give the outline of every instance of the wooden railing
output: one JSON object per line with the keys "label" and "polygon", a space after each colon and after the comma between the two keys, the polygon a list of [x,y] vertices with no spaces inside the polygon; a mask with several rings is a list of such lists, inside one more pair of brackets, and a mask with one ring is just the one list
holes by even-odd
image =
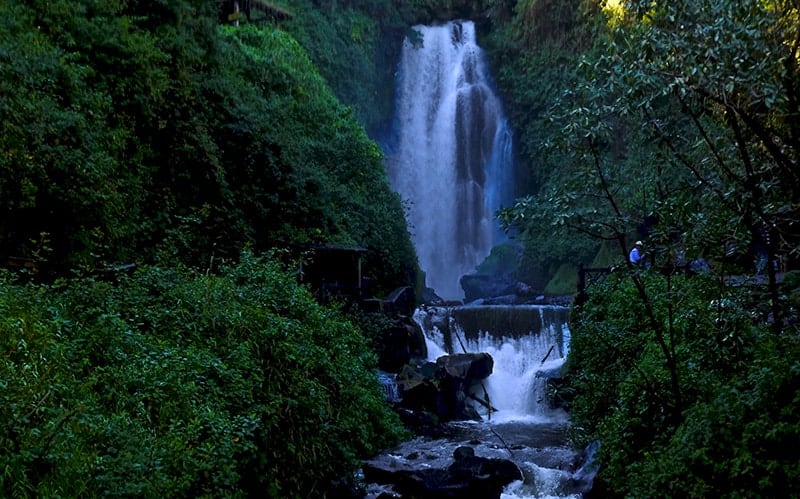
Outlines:
{"label": "wooden railing", "polygon": [[[599,267],[595,268],[585,267],[581,264],[578,270],[577,294],[574,302],[577,306],[583,304],[589,298],[586,290],[589,286],[600,281],[606,276],[614,271],[615,267]],[[654,268],[653,269],[666,275],[684,274],[691,273],[690,263],[681,265],[671,265]],[[654,267],[646,266],[649,269]]]}
{"label": "wooden railing", "polygon": [[612,272],[612,267],[592,268],[585,267],[581,264],[578,271],[578,277],[577,294],[574,303],[576,305],[582,305],[588,298],[586,291],[587,286],[599,281],[601,279]]}

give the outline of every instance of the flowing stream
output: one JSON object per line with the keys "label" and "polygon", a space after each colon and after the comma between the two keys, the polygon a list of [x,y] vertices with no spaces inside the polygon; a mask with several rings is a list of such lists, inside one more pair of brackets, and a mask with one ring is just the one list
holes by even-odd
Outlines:
{"label": "flowing stream", "polygon": [[558,375],[568,353],[569,344],[568,307],[530,305],[500,306],[465,306],[453,307],[427,307],[416,310],[415,319],[424,331],[429,353],[428,360],[433,361],[440,356],[465,352],[488,352],[494,360],[494,370],[474,395],[483,399],[485,389],[496,412],[490,412],[480,404],[475,405],[482,417],[482,421],[465,421],[448,423],[449,437],[435,439],[418,437],[390,451],[396,460],[407,460],[406,456],[424,456],[424,466],[441,469],[452,462],[453,450],[462,445],[473,447],[478,457],[511,459],[520,469],[526,479],[508,485],[501,496],[505,499],[536,498],[564,498],[577,499],[590,489],[593,471],[586,452],[571,447],[568,440],[569,420],[564,410],[550,407],[546,398],[547,378]]}
{"label": "flowing stream", "polygon": [[468,306],[432,308],[418,311],[415,319],[423,328],[428,346],[430,361],[441,355],[465,352],[488,352],[494,360],[494,371],[484,383],[490,402],[498,411],[491,413],[483,407],[483,422],[458,423],[469,440],[482,442],[476,448],[476,455],[509,459],[519,466],[525,477],[525,482],[511,484],[504,494],[505,498],[521,498],[580,497],[581,477],[579,472],[581,453],[568,446],[567,433],[569,421],[563,410],[550,408],[546,396],[547,378],[557,375],[567,356],[569,345],[568,309],[564,307],[530,305],[501,306]]}

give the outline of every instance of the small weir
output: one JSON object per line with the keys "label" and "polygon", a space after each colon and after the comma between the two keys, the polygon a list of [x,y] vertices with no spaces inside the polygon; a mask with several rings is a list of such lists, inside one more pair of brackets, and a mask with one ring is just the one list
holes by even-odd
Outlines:
{"label": "small weir", "polygon": [[392,450],[389,454],[400,463],[407,464],[411,460],[428,467],[445,467],[452,458],[455,448],[466,445],[474,448],[476,456],[512,460],[523,473],[524,480],[513,482],[505,488],[502,497],[506,499],[525,498],[580,498],[591,486],[592,473],[584,465],[587,453],[571,447],[568,440],[569,418],[562,409],[551,407],[547,401],[547,378],[558,375],[568,353],[569,344],[568,307],[517,305],[513,306],[484,306],[428,307],[418,309],[414,317],[426,336],[430,362],[442,355],[487,352],[494,358],[494,370],[474,395],[482,399],[487,393],[492,406],[498,410],[490,412],[484,405],[476,404],[475,408],[481,415],[482,421],[461,421],[448,423],[449,437],[435,439],[419,437]]}

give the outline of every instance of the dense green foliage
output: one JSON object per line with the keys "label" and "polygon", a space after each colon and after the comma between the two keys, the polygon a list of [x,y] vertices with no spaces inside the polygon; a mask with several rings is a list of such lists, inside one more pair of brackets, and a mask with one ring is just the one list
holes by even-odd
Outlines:
{"label": "dense green foliage", "polygon": [[[295,497],[322,496],[333,481],[350,476],[360,459],[395,441],[400,430],[376,383],[376,361],[361,331],[338,313],[320,306],[272,259],[295,260],[310,246],[333,244],[366,248],[364,268],[377,295],[416,281],[416,261],[398,196],[390,189],[377,145],[369,139],[352,110],[336,99],[299,42],[271,23],[222,27],[216,2],[201,0],[154,1],[72,0],[18,2],[0,0],[0,242],[3,264],[25,265],[25,285],[4,274],[0,288],[0,495],[7,497],[152,496],[203,497],[244,496]],[[279,249],[267,262],[240,253],[244,247],[263,254]],[[138,268],[134,275],[107,276],[108,268]]]}
{"label": "dense green foliage", "polygon": [[[798,376],[800,362],[796,281],[778,271],[797,268],[798,244],[800,135],[797,128],[800,44],[797,2],[746,1],[670,2],[658,5],[648,1],[609,2],[603,18],[584,17],[585,28],[595,32],[594,46],[571,50],[565,61],[575,72],[564,71],[556,101],[544,115],[549,123],[534,129],[543,133],[528,154],[542,154],[540,185],[502,216],[534,247],[552,255],[568,255],[567,261],[590,263],[602,240],[615,249],[618,270],[604,284],[589,289],[590,301],[577,309],[573,318],[569,390],[575,390],[573,418],[582,438],[601,441],[599,482],[608,496],[760,497],[798,494]],[[634,239],[645,239],[651,271],[625,270],[625,257]],[[709,265],[707,275],[665,277],[674,266],[701,260]],[[535,245],[555,235],[559,241]]]}
{"label": "dense green foliage", "polygon": [[67,268],[95,268],[115,262],[149,262],[170,257],[194,265],[207,265],[212,258],[234,258],[245,243],[260,251],[270,248],[325,243],[363,246],[369,249],[367,267],[383,293],[402,283],[413,283],[416,264],[398,196],[390,190],[378,147],[370,140],[351,112],[335,99],[301,47],[293,39],[271,25],[219,28],[215,3],[191,0],[164,3],[61,0],[54,2],[0,2],[0,109],[3,118],[0,139],[1,240],[6,256],[32,258],[62,272]]}
{"label": "dense green foliage", "polygon": [[151,267],[106,282],[88,278],[58,282],[53,285],[15,285],[4,277],[0,286],[0,348],[2,352],[0,404],[0,491],[3,497],[155,496],[174,497],[319,497],[333,481],[346,476],[358,466],[358,457],[369,456],[399,436],[399,422],[387,407],[374,370],[376,361],[360,331],[336,312],[318,306],[306,289],[299,287],[292,276],[274,264],[245,254],[239,265],[223,268],[219,275],[197,275],[188,271]]}
{"label": "dense green foliage", "polygon": [[285,3],[296,15],[282,27],[294,36],[308,53],[310,58],[341,101],[354,108],[359,120],[373,136],[383,133],[392,116],[394,100],[394,68],[391,62],[396,60],[401,40],[407,25],[402,19],[405,15],[397,10],[398,6],[388,2],[313,2],[309,0],[294,0]]}
{"label": "dense green foliage", "polygon": [[[562,74],[549,79],[555,100],[544,115],[528,119],[543,123],[529,128],[522,120],[522,155],[535,157],[541,183],[502,216],[507,224],[518,227],[531,246],[542,249],[542,260],[568,254],[573,261],[590,262],[600,240],[613,241],[621,262],[632,240],[648,237],[662,264],[680,253],[688,258],[729,258],[734,251],[740,262],[752,259],[752,248],[765,245],[768,252],[791,253],[798,239],[793,221],[797,219],[797,178],[798,134],[793,116],[797,114],[797,5],[786,3],[729,2],[677,3],[655,8],[649,2],[625,2],[616,10],[606,9],[607,17],[586,16],[560,36],[574,42],[559,44],[566,48],[561,64],[553,64]],[[521,56],[501,66],[503,74],[537,70]],[[526,87],[505,77],[514,97]],[[577,44],[587,33],[594,33],[594,46]],[[524,45],[536,51],[534,40]],[[545,42],[545,53],[553,52]],[[551,238],[553,229],[561,237]],[[705,40],[715,40],[712,48]]]}
{"label": "dense green foliage", "polygon": [[[800,426],[800,331],[794,326],[776,337],[752,310],[760,309],[749,289],[722,286],[713,276],[671,276],[650,271],[640,274],[616,273],[592,289],[590,301],[574,314],[569,363],[571,388],[577,391],[571,413],[582,438],[600,439],[598,488],[605,484],[607,496],[646,497],[793,497],[800,493]],[[781,289],[785,299],[795,290],[796,282]]]}
{"label": "dense green foliage", "polygon": [[[400,2],[389,0],[282,0],[274,3],[292,13],[292,17],[281,23],[281,28],[291,34],[304,48],[339,100],[353,108],[359,121],[375,139],[383,139],[390,130],[394,110],[395,74],[403,39],[414,24],[457,18],[470,17],[480,10],[483,2],[460,0],[444,2],[436,0],[408,0]],[[251,17],[251,22],[258,23],[265,17],[255,12]]]}
{"label": "dense green foliage", "polygon": [[[522,163],[531,169],[529,192],[501,217],[528,244],[530,261],[553,283],[566,279],[561,263],[615,265],[618,269],[605,281],[590,288],[589,301],[574,310],[567,393],[574,394],[572,413],[578,442],[600,441],[598,494],[613,497],[750,497],[795,496],[800,492],[798,415],[800,359],[796,278],[777,271],[796,268],[798,245],[800,135],[798,131],[800,64],[800,6],[795,2],[719,1],[653,3],[645,1],[555,3],[544,0],[517,2],[512,18],[490,36],[499,81],[511,109]],[[634,239],[645,239],[652,270],[626,269],[625,258]],[[669,275],[672,266],[701,260],[711,266],[700,276]]]}

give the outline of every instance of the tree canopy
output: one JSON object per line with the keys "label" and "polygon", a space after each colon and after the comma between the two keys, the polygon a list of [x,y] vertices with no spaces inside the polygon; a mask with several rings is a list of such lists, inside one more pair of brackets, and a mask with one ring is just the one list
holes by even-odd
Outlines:
{"label": "tree canopy", "polygon": [[654,6],[648,2],[624,2],[606,25],[599,24],[594,48],[572,56],[578,72],[563,83],[563,91],[545,116],[550,123],[537,143],[544,177],[537,190],[504,215],[507,224],[517,224],[534,237],[546,226],[574,228],[598,239],[614,240],[623,256],[631,240],[649,236],[653,245],[657,245],[663,262],[680,251],[690,258],[720,257],[735,246],[741,254],[755,243],[794,259],[797,245],[797,174],[798,146],[795,119],[797,112],[797,8],[789,2],[675,2]]}
{"label": "tree canopy", "polygon": [[[569,367],[570,389],[574,390],[573,416],[583,438],[600,440],[598,490],[609,496],[758,497],[796,493],[800,488],[796,465],[798,382],[797,276],[798,163],[800,152],[797,130],[800,33],[797,2],[715,1],[653,3],[622,1],[586,23],[595,30],[594,46],[565,59],[576,71],[562,82],[562,91],[547,113],[539,148],[544,169],[538,189],[503,214],[506,224],[517,226],[530,243],[562,234],[562,243],[545,243],[544,248],[585,248],[583,263],[589,263],[601,241],[616,249],[615,273],[589,291],[589,301],[573,310]],[[651,270],[626,264],[627,251],[636,239],[645,239]],[[690,262],[703,263],[700,275],[676,275],[675,268],[692,269]]]}
{"label": "tree canopy", "polygon": [[277,264],[245,252],[235,266],[226,265],[212,276],[181,268],[144,267],[110,281],[87,278],[63,280],[51,285],[14,284],[7,274],[0,276],[0,385],[0,494],[4,497],[155,496],[186,497],[321,497],[333,488],[332,484],[350,478],[362,459],[395,442],[403,433],[396,415],[389,410],[375,373],[376,360],[361,332],[339,312],[320,306],[292,275]]}

